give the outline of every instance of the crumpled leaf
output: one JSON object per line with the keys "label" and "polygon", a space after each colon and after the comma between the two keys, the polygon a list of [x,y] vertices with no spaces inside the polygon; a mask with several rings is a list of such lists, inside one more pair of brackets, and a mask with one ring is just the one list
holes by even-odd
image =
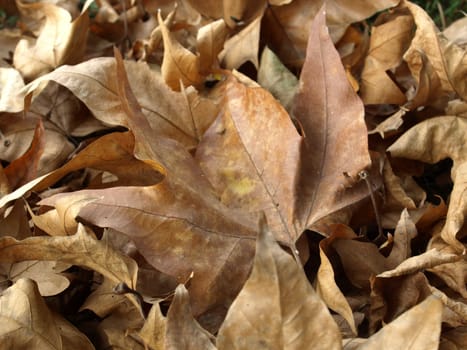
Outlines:
{"label": "crumpled leaf", "polygon": [[50,3],[24,3],[17,1],[18,6],[29,11],[43,14],[46,18],[45,23],[36,41],[25,39],[20,40],[15,50],[13,62],[16,69],[21,72],[24,79],[29,81],[51,71],[58,66],[65,64],[76,64],[81,60],[85,52],[89,26],[89,18],[87,10],[93,1],[87,0],[80,15],[72,23],[70,13],[62,8]]}
{"label": "crumpled leaf", "polygon": [[306,348],[327,349],[341,349],[340,333],[337,326],[326,307],[311,286],[302,270],[290,255],[283,251],[278,244],[274,242],[272,234],[267,228],[263,217],[261,222],[254,265],[250,276],[243,288],[231,306],[217,337],[217,345],[219,349],[255,349],[259,348],[284,349],[302,349]]}
{"label": "crumpled leaf", "polygon": [[381,348],[392,350],[398,350],[402,348],[409,350],[423,349],[432,350],[438,349],[441,327],[442,307],[442,303],[437,297],[428,297],[424,301],[410,309],[393,321],[385,326],[377,333],[370,337],[364,344],[360,345],[359,350],[367,350]]}
{"label": "crumpled leaf", "polygon": [[465,249],[464,245],[459,241],[463,236],[457,237],[458,233],[464,235],[460,231],[464,223],[464,219],[467,214],[466,183],[467,185],[467,152],[466,148],[467,142],[467,120],[463,118],[448,116],[442,116],[431,118],[416,125],[403,134],[395,143],[391,145],[388,149],[392,156],[419,160],[427,163],[434,164],[445,158],[451,158],[454,163],[450,173],[454,183],[447,215],[447,219],[441,235],[444,240],[461,252]]}
{"label": "crumpled leaf", "polygon": [[[72,236],[50,237],[44,236],[32,237],[19,241],[11,237],[4,237],[0,238],[0,262],[15,262],[29,260],[42,260],[57,261],[86,267],[102,274],[110,279],[116,284],[123,282],[127,284],[130,288],[134,288],[136,283],[137,266],[134,260],[121,254],[113,249],[104,242],[96,240],[91,232],[83,226],[79,225],[77,233]],[[138,306],[139,305],[132,295],[128,297]]]}
{"label": "crumpled leaf", "polygon": [[353,90],[347,78],[338,54],[329,36],[325,21],[325,14],[322,8],[311,25],[306,61],[301,72],[299,87],[294,104],[293,115],[301,124],[304,135],[301,163],[303,167],[297,190],[298,200],[301,205],[297,210],[297,219],[304,228],[309,228],[321,218],[368,196],[368,190],[364,187],[355,194],[346,196],[345,188],[352,184],[348,177],[355,178],[358,172],[371,165],[367,142],[367,131],[363,117],[363,104]]}
{"label": "crumpled leaf", "polygon": [[15,282],[22,278],[31,278],[37,285],[39,292],[42,296],[48,296],[55,295],[65,290],[70,285],[70,281],[60,273],[71,266],[68,264],[59,264],[54,261],[24,261],[16,263],[0,263],[0,275],[12,282]]}
{"label": "crumpled leaf", "polygon": [[40,295],[36,284],[30,279],[25,278],[19,280],[11,287],[4,291],[0,297],[0,321],[2,325],[0,332],[0,339],[2,347],[12,349],[23,349],[32,348],[40,350],[48,350],[52,348],[58,349],[67,348],[94,349],[94,347],[88,339],[67,321],[60,316],[51,312]]}
{"label": "crumpled leaf", "polygon": [[196,350],[200,349],[207,350],[215,350],[216,348],[212,342],[214,337],[201,327],[196,320],[192,316],[188,292],[184,285],[179,285],[175,291],[174,298],[168,311],[166,324],[165,349],[170,350],[186,349],[187,350]]}

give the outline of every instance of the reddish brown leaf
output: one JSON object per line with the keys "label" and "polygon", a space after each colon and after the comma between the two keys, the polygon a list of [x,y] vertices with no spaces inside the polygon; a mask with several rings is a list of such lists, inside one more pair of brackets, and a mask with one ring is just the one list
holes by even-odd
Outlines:
{"label": "reddish brown leaf", "polygon": [[358,193],[351,198],[345,196],[345,188],[352,184],[348,177],[356,177],[358,172],[370,165],[367,141],[367,132],[363,117],[363,105],[349,83],[337,52],[329,36],[325,21],[324,11],[320,10],[312,23],[307,50],[307,57],[300,78],[300,86],[295,102],[293,113],[302,125],[304,134],[301,163],[302,167],[297,193],[298,199],[297,218],[303,228],[309,228],[320,219],[368,195],[368,190]]}

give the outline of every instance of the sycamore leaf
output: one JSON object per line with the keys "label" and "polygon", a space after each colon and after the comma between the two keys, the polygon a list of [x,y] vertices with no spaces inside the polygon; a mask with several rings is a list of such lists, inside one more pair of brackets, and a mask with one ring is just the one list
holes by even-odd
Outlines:
{"label": "sycamore leaf", "polygon": [[191,6],[203,15],[215,19],[223,18],[225,22],[229,27],[234,28],[242,23],[249,23],[251,19],[255,18],[258,14],[266,5],[266,0],[221,0],[223,1],[215,0],[201,1],[187,0]]}
{"label": "sycamore leaf", "polygon": [[392,145],[388,149],[392,156],[419,160],[428,163],[433,164],[445,158],[451,158],[454,162],[451,173],[454,184],[447,215],[446,223],[441,234],[443,239],[461,252],[465,249],[463,244],[459,241],[462,237],[458,236],[464,223],[464,219],[467,214],[467,193],[466,189],[467,183],[467,120],[463,118],[448,116],[441,116],[432,118],[417,124],[406,132]]}
{"label": "sycamore leaf", "polygon": [[409,350],[415,350],[419,349],[434,350],[438,349],[441,327],[442,307],[442,303],[437,297],[428,297],[427,299],[410,309],[393,321],[385,326],[377,333],[372,336],[363,344],[358,347],[359,350],[381,349],[394,350],[400,350],[401,348]]}
{"label": "sycamore leaf", "polygon": [[356,177],[357,173],[370,165],[367,141],[367,131],[364,120],[363,104],[353,90],[347,78],[338,54],[329,36],[325,21],[325,14],[322,8],[315,18],[311,26],[306,60],[301,73],[298,93],[294,103],[293,114],[302,126],[304,134],[301,163],[303,167],[298,186],[298,202],[302,204],[297,210],[297,219],[304,228],[309,228],[320,219],[367,196],[369,191],[363,187],[356,194],[345,196],[345,189],[349,184],[349,177]]}
{"label": "sycamore leaf", "polygon": [[296,240],[302,232],[293,226],[294,202],[293,194],[298,170],[300,138],[287,113],[277,101],[264,89],[246,87],[231,76],[225,83],[223,112],[207,131],[198,147],[196,158],[207,177],[219,194],[221,201],[229,207],[244,209],[256,214],[264,211],[274,233],[279,240],[290,243]]}
{"label": "sycamore leaf", "polygon": [[309,283],[304,273],[291,256],[281,249],[266,226],[263,216],[261,223],[260,233],[257,241],[256,256],[251,274],[241,291],[230,308],[217,337],[217,345],[219,349],[257,349],[261,348],[278,349],[341,349],[341,337],[337,326],[325,305]]}
{"label": "sycamore leaf", "polygon": [[320,245],[320,257],[321,263],[316,276],[316,291],[329,308],[343,316],[343,317],[349,325],[354,335],[358,334],[351,308],[346,300],[344,295],[336,284],[334,277],[334,273],[333,268],[322,247]]}
{"label": "sycamore leaf", "polygon": [[[0,238],[0,262],[15,262],[29,260],[46,260],[57,261],[86,267],[98,272],[112,280],[116,284],[122,282],[126,283],[130,288],[134,288],[136,283],[137,266],[134,260],[116,251],[104,242],[96,240],[89,231],[80,225],[76,234],[72,236],[50,237],[44,236],[32,237],[19,241],[11,237],[6,237]],[[138,302],[131,295],[130,298],[137,306]]]}
{"label": "sycamore leaf", "polygon": [[199,69],[201,74],[208,74],[215,68],[219,68],[218,56],[224,46],[224,42],[228,34],[228,29],[223,19],[220,19],[204,26],[199,29],[197,35],[197,49],[199,53]]}
{"label": "sycamore leaf", "polygon": [[156,170],[164,173],[165,177],[163,181],[153,186],[135,187],[128,186],[111,188],[107,190],[90,190],[54,196],[43,203],[52,203],[59,198],[68,197],[70,203],[83,196],[96,199],[82,208],[79,213],[80,218],[101,227],[108,227],[123,233],[131,238],[139,251],[152,266],[165,273],[175,277],[182,283],[194,272],[189,288],[195,316],[214,306],[226,307],[238,292],[248,273],[253,255],[255,231],[250,217],[227,207],[220,203],[211,186],[189,153],[178,142],[160,137],[155,137],[131,90],[120,57],[117,61],[118,91],[122,110],[126,113],[128,125],[136,137],[135,155]]}
{"label": "sycamore leaf", "polygon": [[165,349],[170,350],[186,349],[187,350],[215,350],[216,348],[211,341],[214,337],[204,330],[192,316],[188,292],[184,285],[180,285],[175,289],[175,294],[167,315],[165,342]]}
{"label": "sycamore leaf", "polygon": [[162,314],[159,304],[153,304],[147,317],[144,325],[138,333],[138,334],[144,342],[155,350],[160,350],[164,349],[165,340],[166,334],[167,320]]}
{"label": "sycamore leaf", "polygon": [[7,349],[23,349],[32,348],[40,350],[59,349],[79,349],[90,350],[95,348],[90,341],[67,321],[60,316],[51,312],[40,295],[37,286],[32,280],[26,278],[19,280],[11,287],[4,291],[0,297],[0,321],[2,325],[0,332],[0,340],[3,348]]}
{"label": "sycamore leaf", "polygon": [[48,296],[55,295],[66,289],[70,285],[70,281],[64,276],[59,273],[70,267],[70,264],[59,264],[54,261],[23,261],[16,263],[4,263],[0,264],[0,274],[10,281],[15,282],[22,278],[29,278],[33,280],[37,283],[38,289],[42,296]]}
{"label": "sycamore leaf", "polygon": [[22,39],[16,47],[14,55],[14,65],[22,74],[24,80],[31,80],[51,71],[58,66],[65,64],[75,64],[79,62],[84,55],[88,33],[89,25],[89,18],[87,10],[93,1],[87,0],[80,15],[72,23],[70,13],[64,9],[53,4],[47,3],[34,3],[30,4],[19,1],[17,2],[19,6],[29,11],[41,13],[46,17],[44,26],[41,29],[40,35],[35,42],[27,39]]}
{"label": "sycamore leaf", "polygon": [[361,74],[361,90],[360,94],[365,104],[380,104],[385,103],[402,104],[406,102],[406,97],[394,81],[388,76],[388,71],[399,66],[402,60],[402,56],[406,50],[411,38],[414,23],[412,17],[404,13],[396,12],[390,16],[385,16],[386,22],[373,27],[368,55],[366,56],[363,70]]}
{"label": "sycamore leaf", "polygon": [[180,91],[181,85],[186,86],[197,86],[203,81],[199,71],[199,64],[200,57],[194,54],[180,44],[170,32],[162,19],[160,12],[158,12],[158,19],[162,34],[165,49],[164,50],[164,57],[161,69],[162,75],[167,85],[172,89],[176,91]]}
{"label": "sycamore leaf", "polygon": [[[175,92],[165,85],[160,76],[145,63],[139,62],[125,62],[125,66],[132,78],[130,83],[132,89],[138,97],[138,100],[151,127],[161,135],[177,140],[190,148],[196,145],[199,135],[215,116],[215,109],[212,114],[196,112],[196,100],[192,100],[189,106],[185,94]],[[121,106],[117,90],[117,79],[115,65],[115,58],[102,57],[93,59],[74,66],[63,66],[29,84],[26,88],[30,98],[41,91],[41,86],[45,81],[52,80],[72,91],[92,111],[96,118],[109,125],[120,125],[127,126],[127,117]],[[199,117],[193,121],[193,117]]]}
{"label": "sycamore leaf", "polygon": [[224,45],[224,49],[219,56],[224,66],[228,69],[236,69],[249,60],[258,69],[258,57],[260,33],[260,28],[262,16],[259,16],[242,30],[227,40]]}

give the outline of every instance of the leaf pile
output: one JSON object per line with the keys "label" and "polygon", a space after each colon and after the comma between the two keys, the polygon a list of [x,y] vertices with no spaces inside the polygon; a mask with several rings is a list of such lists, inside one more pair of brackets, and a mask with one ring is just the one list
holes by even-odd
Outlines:
{"label": "leaf pile", "polygon": [[2,348],[67,349],[121,348],[130,349],[460,349],[467,348],[466,230],[467,198],[467,69],[465,17],[441,33],[423,9],[406,0],[352,1],[341,0],[175,1],[15,1],[0,1],[0,7],[17,22],[0,30],[0,128],[2,165],[0,175],[0,342]]}

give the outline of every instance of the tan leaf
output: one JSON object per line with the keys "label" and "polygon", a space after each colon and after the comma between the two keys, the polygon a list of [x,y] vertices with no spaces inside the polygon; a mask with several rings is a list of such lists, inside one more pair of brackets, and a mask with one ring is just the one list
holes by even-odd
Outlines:
{"label": "tan leaf", "polygon": [[259,65],[258,58],[260,32],[260,28],[262,16],[259,16],[246,27],[226,41],[224,45],[224,50],[220,53],[219,57],[223,64],[228,69],[236,69],[249,60],[257,69]]}
{"label": "tan leaf", "polygon": [[302,232],[293,226],[294,203],[293,194],[298,165],[300,138],[287,113],[282,107],[268,92],[261,88],[249,88],[238,82],[233,78],[229,78],[225,85],[224,111],[206,133],[197,150],[196,157],[204,173],[220,195],[221,201],[229,207],[244,209],[254,213],[264,210],[276,238],[288,243],[294,242]]}
{"label": "tan leaf", "polygon": [[362,191],[346,197],[345,188],[349,186],[349,177],[356,177],[358,172],[370,165],[367,141],[367,132],[363,117],[363,104],[353,90],[347,79],[338,54],[329,36],[324,17],[324,13],[322,9],[315,18],[311,27],[306,60],[300,78],[300,87],[294,103],[293,115],[302,125],[304,136],[301,164],[303,168],[298,188],[298,201],[303,204],[297,210],[297,217],[303,227],[310,228],[317,220],[369,195],[368,190],[362,186]]}
{"label": "tan leaf", "polygon": [[234,301],[218,334],[217,345],[219,349],[255,349],[259,348],[284,349],[302,349],[306,348],[321,349],[341,349],[341,337],[337,326],[326,307],[311,286],[302,270],[290,255],[283,251],[275,242],[264,221],[261,224],[260,234],[258,239],[255,260],[251,274],[240,293]]}
{"label": "tan leaf", "polygon": [[352,311],[344,295],[336,284],[334,277],[334,272],[331,264],[329,260],[321,247],[320,248],[320,257],[321,263],[316,276],[316,292],[323,300],[329,308],[343,316],[346,321],[349,325],[354,335],[358,334],[355,323]]}
{"label": "tan leaf", "polygon": [[446,224],[442,232],[443,239],[461,252],[465,249],[463,244],[459,240],[463,237],[457,236],[461,229],[467,212],[466,186],[467,182],[467,152],[466,148],[467,142],[467,120],[463,118],[448,116],[442,116],[429,119],[423,122],[419,123],[404,134],[392,145],[387,149],[393,157],[400,157],[419,160],[428,163],[433,164],[445,158],[451,158],[454,163],[451,172],[451,176],[454,182],[454,187],[451,195],[450,204],[448,210]]}
{"label": "tan leaf", "polygon": [[[76,234],[72,236],[50,237],[44,236],[32,237],[19,241],[10,237],[6,237],[0,238],[0,262],[15,262],[29,260],[52,260],[86,267],[102,274],[110,279],[116,284],[123,282],[127,284],[130,288],[134,288],[136,282],[137,266],[135,261],[119,253],[113,249],[104,242],[96,240],[90,232],[80,225]],[[130,297],[135,304],[139,306],[138,302]]]}
{"label": "tan leaf", "polygon": [[192,315],[188,292],[184,285],[180,285],[175,289],[175,294],[167,315],[165,342],[165,349],[170,350],[186,349],[187,350],[215,350],[216,348],[212,342],[214,337],[201,327]]}
{"label": "tan leaf", "polygon": [[443,30],[443,34],[450,42],[455,44],[461,47],[465,47],[467,43],[467,17],[465,16],[451,23],[447,28]]}
{"label": "tan leaf", "polygon": [[446,70],[445,60],[438,36],[439,36],[439,31],[433,21],[423,9],[417,5],[409,1],[403,0],[399,6],[408,8],[414,19],[416,26],[416,31],[409,48],[404,55],[404,57],[411,56],[414,51],[420,51],[424,53],[434,69],[440,80],[441,87],[444,94],[454,91]]}
{"label": "tan leaf", "polygon": [[450,245],[445,242],[437,232],[430,241],[427,248],[431,251],[437,252],[443,258],[439,262],[428,267],[429,271],[435,274],[439,277],[453,290],[460,294],[462,297],[467,298],[467,262],[465,258],[465,253],[460,254],[456,254],[456,250]]}
{"label": "tan leaf", "polygon": [[16,263],[4,263],[0,264],[0,271],[2,270],[6,273],[5,277],[10,281],[15,282],[22,278],[28,278],[34,280],[36,283],[39,291],[42,296],[50,296],[55,295],[65,290],[70,285],[70,281],[64,276],[59,273],[72,266],[68,264],[59,264],[54,261],[23,261]]}
{"label": "tan leaf", "polygon": [[47,350],[53,348],[60,349],[64,348],[95,349],[90,341],[67,321],[60,316],[51,312],[40,295],[36,285],[32,280],[26,279],[20,279],[11,287],[4,291],[0,297],[0,318],[2,325],[0,337],[1,343],[3,348],[15,349],[20,348],[30,348]]}
{"label": "tan leaf", "polygon": [[81,60],[85,52],[89,26],[89,18],[87,10],[93,1],[87,0],[80,15],[72,23],[70,13],[64,9],[49,3],[34,3],[30,4],[19,1],[17,2],[20,7],[25,8],[29,11],[43,14],[46,18],[45,23],[36,41],[25,39],[20,40],[15,50],[13,63],[16,69],[20,71],[24,79],[29,81],[51,71],[58,66],[65,64],[76,64]]}
{"label": "tan leaf", "polygon": [[392,15],[386,15],[384,23],[376,24],[372,29],[368,54],[365,60],[364,66],[361,76],[361,95],[365,104],[381,104],[385,103],[400,104],[405,103],[406,99],[405,95],[391,78],[387,72],[399,66],[402,60],[403,53],[406,51],[412,35],[413,25],[413,19],[408,15],[402,12],[396,10]]}
{"label": "tan leaf", "polygon": [[195,86],[199,85],[203,80],[198,68],[200,68],[199,57],[182,46],[172,35],[162,19],[160,12],[158,12],[158,19],[161,30],[164,44],[164,57],[161,69],[162,75],[167,85],[172,89],[176,91],[180,91],[181,85],[186,86],[194,85]]}
{"label": "tan leaf", "polygon": [[[203,113],[196,112],[196,102],[202,101],[204,106],[208,103],[201,98],[188,100],[184,94],[175,92],[168,88],[157,72],[153,71],[146,63],[138,62],[125,62],[125,66],[132,78],[130,84],[132,89],[138,97],[139,102],[150,125],[159,134],[176,140],[191,148],[195,146],[206,125],[214,119],[216,110],[213,110],[213,114]],[[27,93],[32,95],[40,92],[40,88],[44,81],[51,80],[57,82],[73,92],[78,98],[82,100],[98,119],[109,125],[122,125],[127,126],[127,117],[121,106],[120,99],[117,92],[117,79],[114,58],[101,57],[87,61],[75,66],[63,66],[27,85]],[[194,103],[188,105],[187,101]],[[199,117],[193,121],[193,117]]]}
{"label": "tan leaf", "polygon": [[364,20],[366,18],[370,17],[376,13],[397,5],[400,1],[396,0],[376,0],[378,1],[367,0],[356,3],[351,3],[345,0],[334,0],[330,1],[326,1],[327,23],[328,23],[333,41],[336,42],[341,38],[347,28],[350,24]]}
{"label": "tan leaf", "polygon": [[162,314],[159,304],[154,304],[151,308],[144,325],[138,333],[145,343],[155,350],[163,350],[164,348],[166,333],[167,320]]}
{"label": "tan leaf", "polygon": [[426,252],[422,254],[415,256],[409,258],[400,263],[397,267],[391,270],[385,271],[377,275],[378,277],[387,278],[391,277],[404,275],[427,269],[433,268],[440,265],[456,262],[461,260],[463,258],[460,256],[455,254],[451,254],[443,253],[436,249],[431,249]]}
{"label": "tan leaf", "polygon": [[12,113],[21,112],[24,107],[24,97],[20,91],[24,86],[24,82],[22,77],[20,73],[16,69],[12,68],[0,68],[0,112],[8,112]]}
{"label": "tan leaf", "polygon": [[441,329],[442,303],[437,297],[428,297],[427,299],[412,308],[384,327],[377,333],[372,336],[363,344],[357,349],[364,350],[382,348],[390,350],[398,350],[402,348],[409,350],[423,349],[430,350],[434,350],[438,349],[439,340]]}
{"label": "tan leaf", "polygon": [[204,26],[199,29],[197,35],[197,49],[199,53],[199,70],[201,74],[206,75],[210,73],[215,68],[219,68],[218,55],[222,50],[229,31],[223,19],[219,19]]}

